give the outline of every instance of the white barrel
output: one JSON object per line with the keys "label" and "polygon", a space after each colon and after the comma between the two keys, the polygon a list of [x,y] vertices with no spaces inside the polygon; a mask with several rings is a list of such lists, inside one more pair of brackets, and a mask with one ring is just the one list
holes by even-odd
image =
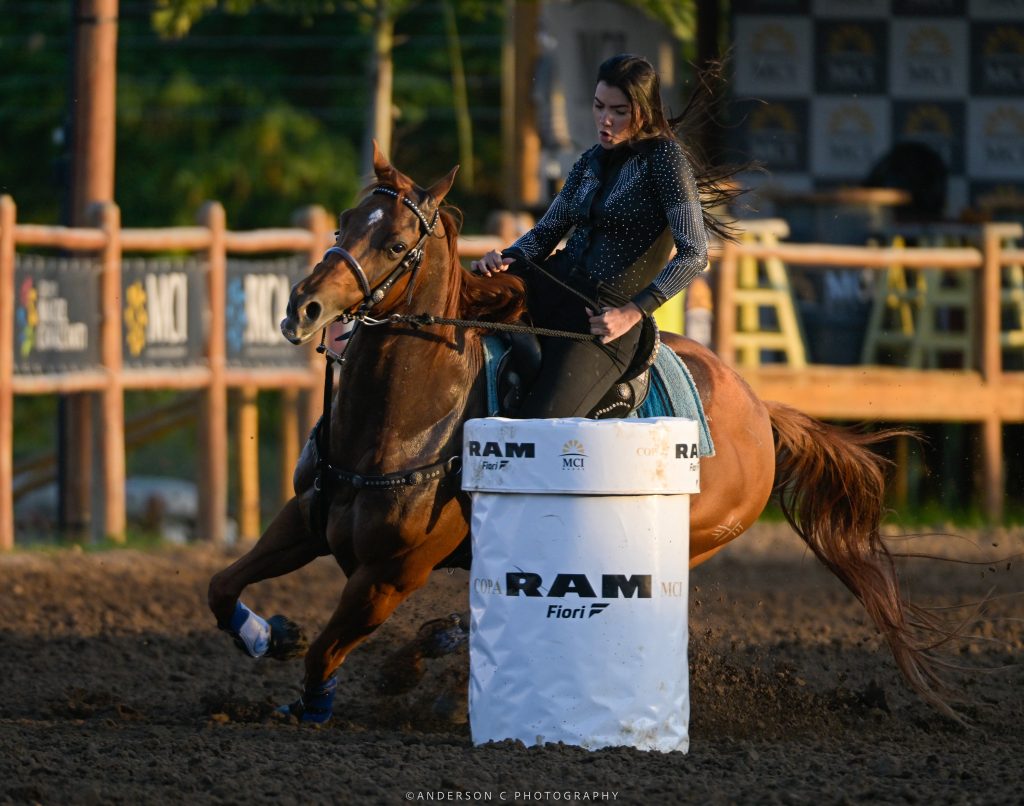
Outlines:
{"label": "white barrel", "polygon": [[523,420],[490,418],[467,421],[464,434],[463,487],[473,493],[469,708],[474,743],[513,738],[530,745],[558,741],[593,749],[609,746],[630,746],[647,750],[686,752],[688,745],[687,603],[689,552],[689,494],[699,492],[698,423],[674,418],[598,421],[581,419]]}

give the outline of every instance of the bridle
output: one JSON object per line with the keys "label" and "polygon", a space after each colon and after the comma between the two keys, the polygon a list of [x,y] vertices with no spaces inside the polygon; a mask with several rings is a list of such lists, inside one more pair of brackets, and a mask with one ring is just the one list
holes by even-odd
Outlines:
{"label": "bridle", "polygon": [[411,301],[416,276],[424,256],[424,246],[426,239],[434,233],[439,214],[439,209],[435,210],[430,221],[418,206],[411,199],[391,188],[380,186],[373,189],[372,193],[390,196],[400,201],[415,214],[421,224],[421,236],[417,242],[397,265],[376,287],[372,289],[365,271],[357,259],[343,247],[336,245],[332,246],[325,251],[324,258],[331,254],[339,256],[355,276],[364,298],[355,312],[346,312],[340,315],[339,319],[345,322],[365,317],[373,307],[380,303],[394,284],[407,273],[411,273],[407,295],[407,303]]}

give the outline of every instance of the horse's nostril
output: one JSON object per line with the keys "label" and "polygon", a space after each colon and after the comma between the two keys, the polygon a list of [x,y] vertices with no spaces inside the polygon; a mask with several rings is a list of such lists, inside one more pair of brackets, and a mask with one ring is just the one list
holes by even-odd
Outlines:
{"label": "horse's nostril", "polygon": [[321,305],[314,301],[308,304],[305,308],[304,314],[307,321],[312,322],[317,321],[321,314]]}

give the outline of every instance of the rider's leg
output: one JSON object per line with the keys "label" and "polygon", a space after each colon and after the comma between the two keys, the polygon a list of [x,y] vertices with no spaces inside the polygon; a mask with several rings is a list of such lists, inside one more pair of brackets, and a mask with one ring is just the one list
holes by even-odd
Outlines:
{"label": "rider's leg", "polygon": [[640,329],[636,327],[606,346],[551,337],[544,339],[541,369],[516,416],[520,418],[586,417],[627,369],[637,348]]}

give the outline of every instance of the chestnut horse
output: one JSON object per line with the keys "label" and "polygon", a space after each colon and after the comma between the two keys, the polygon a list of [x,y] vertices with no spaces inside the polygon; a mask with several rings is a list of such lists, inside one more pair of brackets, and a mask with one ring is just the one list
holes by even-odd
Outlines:
{"label": "chestnut horse", "polygon": [[[305,694],[288,709],[304,720],[325,721],[333,709],[334,671],[468,536],[469,502],[456,473],[422,473],[420,483],[345,483],[357,473],[363,480],[404,478],[416,468],[447,468],[446,460],[461,453],[462,425],[469,418],[487,416],[480,329],[434,324],[418,327],[386,320],[391,314],[427,312],[442,317],[512,321],[523,315],[523,281],[507,274],[485,279],[463,270],[457,255],[457,222],[441,205],[454,180],[455,170],[426,190],[395,169],[378,150],[375,154],[376,189],[342,215],[335,245],[292,291],[281,330],[293,344],[307,343],[342,315],[360,308],[385,324],[360,327],[347,350],[330,419],[329,464],[349,474],[330,487],[323,529],[310,525],[318,520],[310,478],[297,481],[297,494],[283,508],[251,551],[211,579],[208,602],[219,623],[251,654],[293,658],[303,650],[293,625],[281,616],[264,622],[238,601],[249,584],[294,571],[318,557],[332,553],[348,578],[335,612],[305,653]],[[896,432],[863,434],[825,424],[784,405],[759,400],[740,376],[700,343],[663,333],[663,342],[681,357],[694,377],[707,414],[717,454],[701,461],[701,493],[691,500],[690,567],[708,560],[755,523],[774,491],[789,522],[814,553],[857,597],[887,641],[908,684],[935,707],[951,714],[921,633],[928,617],[903,600],[890,554],[880,538],[886,461],[869,448]]]}

